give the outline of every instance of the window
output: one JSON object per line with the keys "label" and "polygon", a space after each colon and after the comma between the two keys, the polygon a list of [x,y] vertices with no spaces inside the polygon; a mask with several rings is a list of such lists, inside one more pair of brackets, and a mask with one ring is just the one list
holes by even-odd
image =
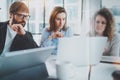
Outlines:
{"label": "window", "polygon": [[107,7],[109,10],[110,8],[110,10],[112,13],[115,19],[115,23],[117,32],[119,32],[120,34],[120,3],[119,5],[120,1],[120,0],[110,0],[112,1],[106,0],[101,0],[101,3],[102,7]]}
{"label": "window", "polygon": [[[72,28],[74,32],[74,33],[79,35],[80,34],[81,20],[82,0],[22,0],[29,6],[31,18],[29,20],[27,24],[27,28],[26,29],[32,33],[36,42],[39,44],[40,42],[41,37],[40,36],[44,27],[49,27],[49,19],[51,12],[55,6],[61,6],[65,7],[66,10],[68,15],[67,18],[68,18],[67,21],[67,25],[71,27],[72,27]],[[15,0],[11,0],[11,2],[17,1]],[[11,4],[10,2],[9,4]]]}

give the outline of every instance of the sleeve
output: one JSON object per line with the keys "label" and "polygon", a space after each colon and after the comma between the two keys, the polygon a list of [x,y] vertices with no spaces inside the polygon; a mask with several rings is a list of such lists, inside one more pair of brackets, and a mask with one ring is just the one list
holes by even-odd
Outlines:
{"label": "sleeve", "polygon": [[25,32],[27,33],[23,36],[22,36],[26,43],[27,42],[30,46],[31,44],[31,47],[35,48],[39,47],[38,46],[34,40],[32,34],[29,32]]}
{"label": "sleeve", "polygon": [[42,33],[41,42],[40,43],[40,47],[44,47],[53,46],[54,44],[54,40],[53,39],[49,39],[50,34],[51,36],[50,32],[48,32],[47,28],[45,28]]}
{"label": "sleeve", "polygon": [[113,39],[111,43],[112,48],[111,46],[111,48],[110,55],[115,56],[120,56],[120,36],[118,35],[116,35]]}
{"label": "sleeve", "polygon": [[38,48],[38,46],[34,40],[32,34],[30,32],[26,32],[26,34],[24,35],[16,35],[16,36],[13,42],[12,43],[11,48],[10,46],[10,51],[23,50],[25,49]]}
{"label": "sleeve", "polygon": [[71,28],[72,27],[68,27],[66,31],[65,37],[73,37],[73,32]]}

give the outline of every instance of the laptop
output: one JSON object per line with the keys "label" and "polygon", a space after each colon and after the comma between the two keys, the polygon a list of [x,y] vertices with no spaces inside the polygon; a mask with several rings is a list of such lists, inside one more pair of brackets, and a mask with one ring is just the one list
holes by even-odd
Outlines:
{"label": "laptop", "polygon": [[6,75],[19,70],[31,67],[36,66],[40,64],[45,62],[46,60],[51,54],[55,48],[54,46],[50,47],[38,48],[23,50],[10,52],[5,53],[3,57],[2,55],[0,58],[0,76]]}
{"label": "laptop", "polygon": [[80,66],[95,65],[99,63],[101,59],[104,49],[105,46],[107,42],[107,38],[105,37],[74,37],[70,38],[60,38],[59,40],[58,49],[58,53],[57,60],[61,62],[70,62],[75,65]]}

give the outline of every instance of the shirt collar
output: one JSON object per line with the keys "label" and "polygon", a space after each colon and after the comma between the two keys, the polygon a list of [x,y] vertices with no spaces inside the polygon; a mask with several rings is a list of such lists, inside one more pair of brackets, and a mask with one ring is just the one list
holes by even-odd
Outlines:
{"label": "shirt collar", "polygon": [[15,31],[8,25],[8,27],[7,28],[10,34],[10,37],[13,38],[16,36],[17,32]]}

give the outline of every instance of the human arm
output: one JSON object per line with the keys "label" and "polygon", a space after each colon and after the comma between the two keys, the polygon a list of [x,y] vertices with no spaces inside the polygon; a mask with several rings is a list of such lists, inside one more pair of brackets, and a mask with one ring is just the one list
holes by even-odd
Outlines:
{"label": "human arm", "polygon": [[115,34],[111,43],[111,46],[110,55],[115,56],[120,56],[120,35],[118,34],[116,34],[116,36]]}
{"label": "human arm", "polygon": [[31,33],[26,31],[26,34],[24,35],[19,35],[17,34],[12,43],[11,48],[10,46],[10,51],[22,50],[26,49],[37,48],[38,46],[34,40],[32,34]]}
{"label": "human arm", "polygon": [[103,54],[105,56],[120,56],[120,39],[119,35],[115,34],[117,35],[114,35],[111,41],[108,41]]}
{"label": "human arm", "polygon": [[44,47],[53,46],[56,39],[52,37],[54,36],[51,36],[52,34],[52,32],[50,32],[46,29],[48,28],[45,28],[42,33],[41,42],[40,43],[40,47]]}

